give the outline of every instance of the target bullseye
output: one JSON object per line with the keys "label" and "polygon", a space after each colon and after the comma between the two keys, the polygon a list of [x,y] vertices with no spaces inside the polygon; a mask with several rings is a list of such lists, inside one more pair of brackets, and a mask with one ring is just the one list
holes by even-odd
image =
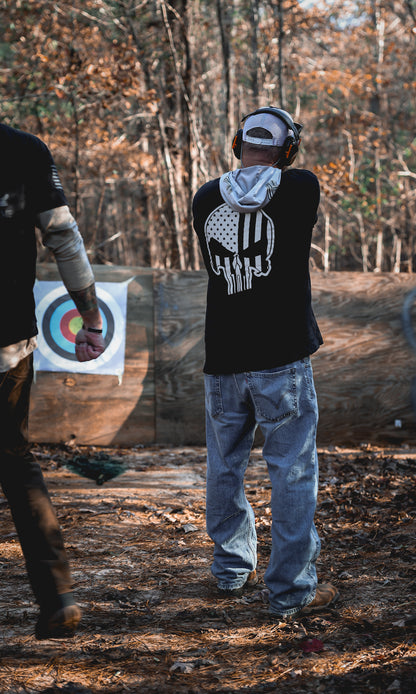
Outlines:
{"label": "target bullseye", "polygon": [[75,344],[75,337],[77,333],[82,327],[82,319],[77,310],[78,309],[73,309],[66,312],[62,317],[60,323],[60,331],[63,336],[70,342]]}

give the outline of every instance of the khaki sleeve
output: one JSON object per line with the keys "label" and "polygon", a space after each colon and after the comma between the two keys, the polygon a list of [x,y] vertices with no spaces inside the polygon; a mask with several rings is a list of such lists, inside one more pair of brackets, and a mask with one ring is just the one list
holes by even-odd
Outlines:
{"label": "khaki sleeve", "polygon": [[88,259],[83,240],[75,220],[71,214],[68,205],[38,213],[37,224],[41,232],[44,245],[52,251],[55,257],[62,280],[68,290],[75,291],[82,290],[94,283],[94,277],[90,263]]}

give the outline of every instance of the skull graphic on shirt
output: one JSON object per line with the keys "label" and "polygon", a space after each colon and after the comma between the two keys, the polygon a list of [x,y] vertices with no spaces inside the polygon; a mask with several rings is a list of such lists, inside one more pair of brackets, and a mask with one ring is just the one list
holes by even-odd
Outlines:
{"label": "skull graphic on shirt", "polygon": [[270,259],[273,252],[275,235],[274,225],[270,217],[261,210],[250,213],[239,213],[230,208],[227,204],[223,204],[214,210],[207,219],[205,225],[205,234],[212,270],[217,275],[223,273],[227,283],[228,295],[251,289],[253,277],[267,276],[272,268]]}

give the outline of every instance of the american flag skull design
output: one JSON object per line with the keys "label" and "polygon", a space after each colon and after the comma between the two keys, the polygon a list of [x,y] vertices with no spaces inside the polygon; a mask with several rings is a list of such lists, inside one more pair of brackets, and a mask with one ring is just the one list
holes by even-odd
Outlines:
{"label": "american flag skull design", "polygon": [[207,219],[205,225],[205,235],[210,258],[211,266],[215,274],[219,275],[223,273],[227,283],[228,295],[251,289],[253,275],[257,277],[268,275],[271,269],[271,263],[270,258],[274,248],[274,226],[272,220],[261,209],[255,212],[243,214],[232,210],[227,204],[223,204],[214,210]]}

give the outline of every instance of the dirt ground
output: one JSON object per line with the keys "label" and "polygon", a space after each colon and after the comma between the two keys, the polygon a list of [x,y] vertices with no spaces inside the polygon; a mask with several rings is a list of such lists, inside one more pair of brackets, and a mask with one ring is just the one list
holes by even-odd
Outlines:
{"label": "dirt ground", "polygon": [[[318,568],[321,581],[331,580],[341,590],[338,604],[322,614],[274,623],[268,615],[267,592],[262,580],[255,591],[240,599],[221,599],[216,594],[210,571],[212,545],[205,532],[204,502],[205,448],[146,447],[118,450],[35,445],[34,451],[43,469],[64,533],[83,616],[79,634],[72,640],[36,641],[32,633],[37,613],[28,584],[21,552],[5,501],[0,497],[1,538],[0,543],[0,691],[9,694],[37,693],[96,694],[129,692],[195,694],[208,692],[260,694],[264,692],[294,693],[413,694],[416,690],[415,645],[415,504],[414,477],[416,450],[404,447],[395,450],[370,447],[320,450],[320,494],[316,520],[323,544]],[[260,449],[253,450],[247,477],[247,493],[257,517],[260,578],[264,575],[270,550],[270,485]],[[102,484],[73,473],[66,465],[79,455],[92,459],[109,456],[126,466],[124,473]]]}

